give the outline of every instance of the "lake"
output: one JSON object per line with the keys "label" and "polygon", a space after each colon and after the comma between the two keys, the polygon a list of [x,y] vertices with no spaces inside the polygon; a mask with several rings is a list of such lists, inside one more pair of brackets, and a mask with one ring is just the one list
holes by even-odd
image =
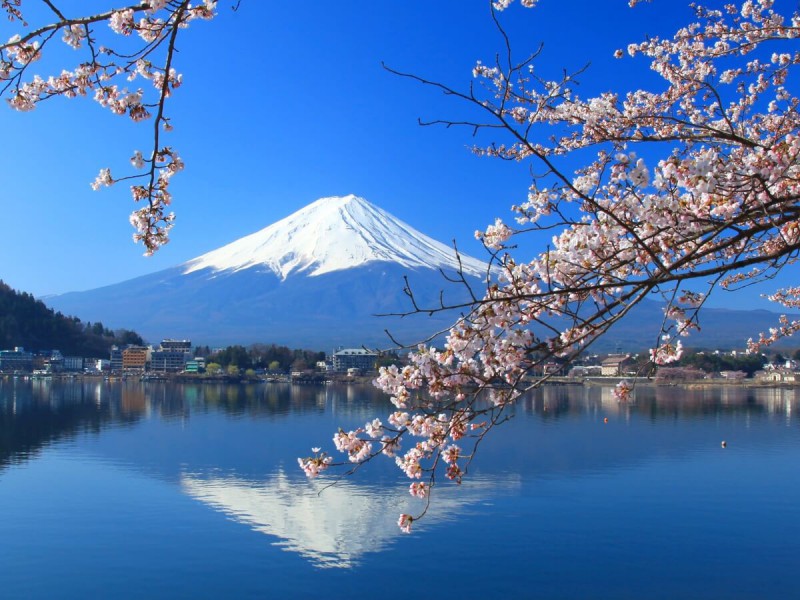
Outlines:
{"label": "lake", "polygon": [[618,404],[609,387],[549,386],[525,396],[514,409],[514,417],[493,432],[481,448],[462,486],[440,484],[429,514],[405,535],[395,525],[399,512],[419,512],[422,503],[407,493],[409,480],[383,456],[333,487],[331,476],[308,481],[295,461],[317,445],[333,453],[332,435],[340,425],[347,430],[377,416],[385,419],[392,406],[371,386],[242,385],[32,380],[0,380],[0,588],[3,598],[339,598],[395,596],[399,598],[781,598],[800,597],[800,427],[797,389],[637,387],[632,403]]}

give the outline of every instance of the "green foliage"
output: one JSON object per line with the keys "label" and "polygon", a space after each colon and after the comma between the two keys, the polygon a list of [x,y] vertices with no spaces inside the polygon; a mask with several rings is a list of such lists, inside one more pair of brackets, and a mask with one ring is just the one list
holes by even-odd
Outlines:
{"label": "green foliage", "polygon": [[248,368],[252,368],[252,361],[246,349],[239,344],[234,346],[230,346],[222,350],[211,355],[213,361],[225,367],[232,365],[236,365],[237,367]]}
{"label": "green foliage", "polygon": [[126,330],[111,331],[98,322],[83,324],[79,318],[65,316],[54,311],[28,293],[16,291],[0,280],[0,350],[20,346],[28,350],[36,351],[58,349],[64,354],[86,357],[107,357],[112,345],[143,344],[142,338],[134,332]]}
{"label": "green foliage", "polygon": [[212,360],[222,366],[235,365],[240,368],[247,369],[267,369],[271,371],[280,371],[287,372],[292,369],[294,365],[315,365],[317,361],[324,360],[326,353],[299,349],[292,350],[285,346],[255,344],[247,348],[240,345],[231,346],[210,355]]}
{"label": "green foliage", "polygon": [[693,367],[709,373],[725,371],[743,371],[749,376],[762,368],[767,361],[765,356],[754,354],[739,354],[735,355],[699,352],[689,352],[684,354],[678,363],[681,366]]}
{"label": "green foliage", "polygon": [[206,374],[211,375],[217,375],[222,372],[222,367],[220,364],[213,362],[207,364],[205,370]]}

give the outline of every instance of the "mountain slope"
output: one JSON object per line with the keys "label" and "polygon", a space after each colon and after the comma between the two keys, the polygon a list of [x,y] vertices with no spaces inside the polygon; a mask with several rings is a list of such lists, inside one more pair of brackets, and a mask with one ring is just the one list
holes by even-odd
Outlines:
{"label": "mountain slope", "polygon": [[[133,328],[152,342],[164,337],[187,338],[199,343],[214,345],[261,342],[325,350],[338,346],[392,346],[387,330],[404,343],[413,344],[453,324],[459,313],[416,314],[405,318],[376,316],[381,314],[410,312],[413,306],[403,291],[407,277],[419,306],[429,308],[463,301],[469,296],[464,286],[449,283],[441,273],[454,274],[458,264],[453,250],[423,234],[361,198],[348,196],[320,199],[288,217],[253,234],[170,269],[98,289],[52,297],[47,303],[63,312],[116,327]],[[743,348],[747,338],[776,325],[777,314],[766,311],[703,309],[700,332],[685,340],[691,347],[722,348]],[[662,305],[655,301],[644,301],[592,347],[593,351],[638,351],[655,345],[663,318]],[[477,296],[483,295],[487,264],[462,255],[463,270]]]}
{"label": "mountain slope", "polygon": [[[425,235],[360,197],[350,196],[322,198],[287,217],[261,230],[186,263],[185,275],[208,268],[214,271],[236,271],[257,267],[267,268],[282,279],[301,274],[311,277],[362,266],[374,262],[394,263],[408,269],[427,268],[454,268],[454,250]],[[471,276],[482,277],[487,266],[471,257],[463,257],[463,269]]]}
{"label": "mountain slope", "polygon": [[[106,287],[48,298],[49,303],[60,310],[117,325],[129,324],[153,342],[163,337],[179,337],[210,344],[265,342],[326,349],[338,345],[391,346],[385,328],[412,344],[449,325],[457,315],[416,316],[405,318],[381,318],[379,314],[408,312],[413,308],[403,290],[407,276],[421,307],[436,307],[444,302],[462,302],[467,296],[465,288],[447,282],[441,272],[453,275],[458,265],[454,250],[432,239],[359,197],[322,198],[275,224],[176,267]],[[479,294],[488,265],[470,257],[461,255],[462,269]]]}

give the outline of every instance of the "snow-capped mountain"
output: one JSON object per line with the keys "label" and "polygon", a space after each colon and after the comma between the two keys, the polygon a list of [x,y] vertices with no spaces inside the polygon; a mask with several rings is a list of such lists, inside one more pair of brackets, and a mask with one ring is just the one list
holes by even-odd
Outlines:
{"label": "snow-capped mountain", "polygon": [[[365,265],[372,262],[388,262],[408,269],[427,268],[453,269],[455,265],[453,249],[425,235],[362,198],[349,196],[322,198],[287,217],[257,232],[188,262],[185,273],[211,269],[215,271],[235,271],[256,267],[266,267],[282,279],[294,274],[315,276]],[[463,270],[470,275],[481,278],[486,272],[486,264],[469,257],[463,257]]]}
{"label": "snow-capped mountain", "polygon": [[[320,350],[341,346],[392,347],[387,331],[403,344],[413,344],[449,327],[459,315],[455,311],[390,317],[377,315],[409,313],[413,307],[403,288],[408,280],[418,306],[431,309],[467,299],[465,286],[448,282],[442,273],[453,275],[457,264],[455,252],[359,197],[322,198],[273,225],[170,269],[98,289],[52,297],[46,302],[61,312],[113,328],[130,328],[154,343],[166,337],[189,339],[196,343],[213,345],[269,343]],[[766,311],[705,309],[701,318],[702,331],[686,340],[698,348],[741,348],[748,337],[775,325],[778,315]],[[664,317],[662,303],[647,299],[592,348],[596,351],[638,351],[652,346]],[[461,255],[462,269],[475,294],[482,294],[488,267],[481,261]]]}
{"label": "snow-capped mountain", "polygon": [[[451,324],[457,315],[452,313],[389,318],[376,315],[408,312],[413,307],[404,291],[406,277],[420,306],[432,309],[440,305],[440,292],[448,303],[465,299],[465,287],[447,282],[441,272],[453,274],[458,264],[454,250],[420,232],[360,197],[351,196],[323,198],[259,231],[170,269],[94,290],[51,297],[46,301],[56,310],[113,328],[130,327],[154,343],[165,337],[186,338],[202,344],[217,344],[266,342],[316,349],[355,345],[392,346],[385,329],[409,344],[421,340]],[[479,293],[487,274],[487,264],[461,254],[461,270]]]}

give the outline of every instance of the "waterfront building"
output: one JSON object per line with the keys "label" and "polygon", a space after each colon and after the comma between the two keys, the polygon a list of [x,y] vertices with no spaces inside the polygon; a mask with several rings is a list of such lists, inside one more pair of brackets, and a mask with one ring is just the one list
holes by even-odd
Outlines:
{"label": "waterfront building", "polygon": [[759,371],[754,374],[754,378],[762,382],[781,383],[794,383],[800,379],[800,373],[788,368],[778,368],[776,369]]}
{"label": "waterfront building", "polygon": [[123,368],[123,364],[122,357],[123,349],[116,346],[112,346],[110,353],[110,371],[115,372],[121,372]]}
{"label": "waterfront building", "polygon": [[164,373],[173,372],[180,372],[184,370],[188,362],[192,359],[191,344],[191,340],[178,340],[166,339],[162,341],[159,349],[152,352],[150,360],[150,369],[155,372],[160,372]]}
{"label": "waterfront building", "polygon": [[79,372],[83,371],[84,367],[84,360],[82,357],[74,356],[63,356],[63,370],[70,372]]}
{"label": "waterfront building", "polygon": [[130,346],[122,350],[122,371],[129,371],[144,372],[146,368],[149,359],[150,349],[142,346]]}
{"label": "waterfront building", "polygon": [[333,358],[333,367],[335,372],[346,373],[350,369],[358,369],[363,373],[372,373],[375,369],[378,355],[365,349],[352,349],[341,349],[334,353]]}
{"label": "waterfront building", "polygon": [[569,372],[567,376],[577,378],[583,377],[602,376],[602,367],[599,365],[580,365],[578,366],[574,366]]}
{"label": "waterfront building", "polygon": [[21,371],[30,372],[33,367],[33,354],[25,351],[23,347],[16,347],[12,350],[0,350],[0,370],[6,372]]}
{"label": "waterfront building", "polygon": [[183,371],[188,361],[192,355],[182,351],[160,349],[151,352],[150,369],[155,372],[179,372]]}
{"label": "waterfront building", "polygon": [[186,362],[184,371],[187,373],[201,373],[205,371],[205,359],[202,357],[195,357],[195,358]]}
{"label": "waterfront building", "polygon": [[189,353],[191,354],[191,340],[185,340],[163,339],[160,345],[160,350],[167,351],[177,351]]}
{"label": "waterfront building", "polygon": [[622,369],[629,360],[629,355],[611,355],[601,361],[601,368],[602,376],[618,376],[623,375]]}

